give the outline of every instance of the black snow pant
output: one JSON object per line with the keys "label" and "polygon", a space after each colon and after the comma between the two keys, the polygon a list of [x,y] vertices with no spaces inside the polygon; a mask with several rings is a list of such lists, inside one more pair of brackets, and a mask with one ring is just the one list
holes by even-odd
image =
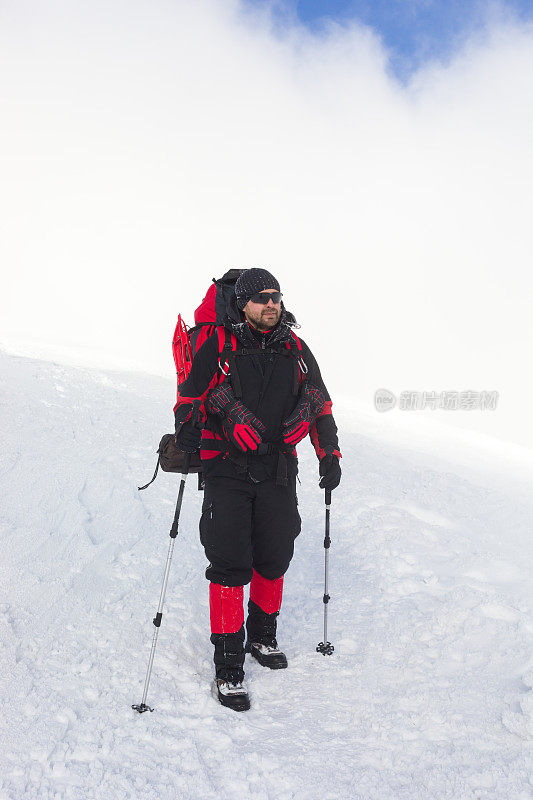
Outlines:
{"label": "black snow pant", "polygon": [[277,485],[274,477],[255,483],[247,476],[230,477],[226,475],[205,475],[205,491],[200,524],[200,538],[210,563],[206,571],[208,581],[226,586],[240,586],[250,583],[254,568],[264,579],[275,580],[285,574],[292,558],[294,549],[294,540],[301,530],[301,524],[296,493],[296,476],[289,476],[287,486]]}

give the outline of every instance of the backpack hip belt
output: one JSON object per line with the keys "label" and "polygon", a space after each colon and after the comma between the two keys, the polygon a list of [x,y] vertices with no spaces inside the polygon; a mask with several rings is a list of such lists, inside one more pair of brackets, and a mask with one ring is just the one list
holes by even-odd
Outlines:
{"label": "backpack hip belt", "polygon": [[296,457],[294,447],[289,446],[275,442],[261,442],[256,451],[246,452],[242,452],[225,440],[219,439],[201,439],[201,450],[205,448],[211,451],[217,451],[221,453],[225,453],[234,464],[243,472],[247,469],[250,456],[263,456],[277,454],[278,457],[276,475],[276,485],[286,486],[288,482],[288,467],[287,456]]}

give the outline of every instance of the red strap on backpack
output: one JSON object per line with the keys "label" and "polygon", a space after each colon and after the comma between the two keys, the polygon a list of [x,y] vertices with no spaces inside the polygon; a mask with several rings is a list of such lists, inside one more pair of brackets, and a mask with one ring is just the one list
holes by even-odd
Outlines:
{"label": "red strap on backpack", "polygon": [[177,373],[177,381],[178,385],[186,380],[190,372],[192,365],[192,352],[187,328],[180,315],[178,315],[178,319],[174,334],[172,346],[174,359]]}
{"label": "red strap on backpack", "polygon": [[[291,328],[291,335],[293,339],[297,349],[301,353],[297,359],[298,371],[298,383],[301,384],[305,379],[305,377],[308,371],[308,368],[301,354],[302,348],[301,341]],[[294,347],[293,342],[287,340],[286,345],[287,349],[294,351]]]}

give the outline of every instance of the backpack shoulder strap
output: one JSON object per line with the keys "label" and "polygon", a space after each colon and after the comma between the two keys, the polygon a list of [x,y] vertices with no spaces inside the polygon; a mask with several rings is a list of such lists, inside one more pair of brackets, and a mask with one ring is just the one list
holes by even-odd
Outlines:
{"label": "backpack shoulder strap", "polygon": [[293,342],[296,344],[298,351],[302,351],[302,346],[299,337],[295,334],[293,330],[291,328],[290,335],[291,333],[291,338],[289,346],[293,346]]}
{"label": "backpack shoulder strap", "polygon": [[300,340],[291,328],[291,338],[286,342],[286,346],[290,351],[294,359],[294,377],[293,394],[297,396],[300,386],[303,382],[308,371],[308,368],[301,353],[302,349],[302,345]]}
{"label": "backpack shoulder strap", "polygon": [[229,378],[234,393],[237,398],[242,398],[242,389],[236,364],[235,353],[237,349],[237,341],[236,337],[229,329],[224,326],[217,326],[216,331],[217,331],[219,350],[219,359],[218,364],[220,370],[224,376]]}
{"label": "backpack shoulder strap", "polygon": [[220,360],[224,356],[226,356],[237,349],[237,341],[236,337],[229,329],[224,326],[216,326],[216,332],[218,340],[218,348]]}

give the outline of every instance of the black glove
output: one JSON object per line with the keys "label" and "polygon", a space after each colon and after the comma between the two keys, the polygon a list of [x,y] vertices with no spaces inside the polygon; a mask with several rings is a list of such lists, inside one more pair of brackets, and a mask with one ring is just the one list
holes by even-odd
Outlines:
{"label": "black glove", "polygon": [[202,430],[199,421],[199,411],[196,404],[186,404],[179,405],[175,413],[175,428],[176,432],[175,439],[176,443],[181,450],[186,453],[194,453],[199,448]]}
{"label": "black glove", "polygon": [[338,457],[331,454],[327,454],[320,460],[319,467],[319,474],[321,477],[319,484],[320,488],[325,489],[332,490],[338,487],[341,479],[341,469]]}
{"label": "black glove", "polygon": [[300,392],[300,398],[298,403],[292,414],[283,422],[283,432],[282,436],[285,443],[295,445],[303,439],[307,434],[317,415],[322,412],[326,401],[323,392],[317,387],[309,381],[305,381],[302,385]]}
{"label": "black glove", "polygon": [[190,420],[181,425],[180,429],[176,434],[175,438],[178,446],[184,453],[194,453],[199,448],[200,444],[202,430]]}
{"label": "black glove", "polygon": [[223,429],[229,439],[243,452],[250,450],[256,450],[262,440],[261,435],[266,430],[264,424],[248,409],[239,401],[235,397],[229,384],[221,383],[209,393],[205,404],[207,411],[223,419]]}

